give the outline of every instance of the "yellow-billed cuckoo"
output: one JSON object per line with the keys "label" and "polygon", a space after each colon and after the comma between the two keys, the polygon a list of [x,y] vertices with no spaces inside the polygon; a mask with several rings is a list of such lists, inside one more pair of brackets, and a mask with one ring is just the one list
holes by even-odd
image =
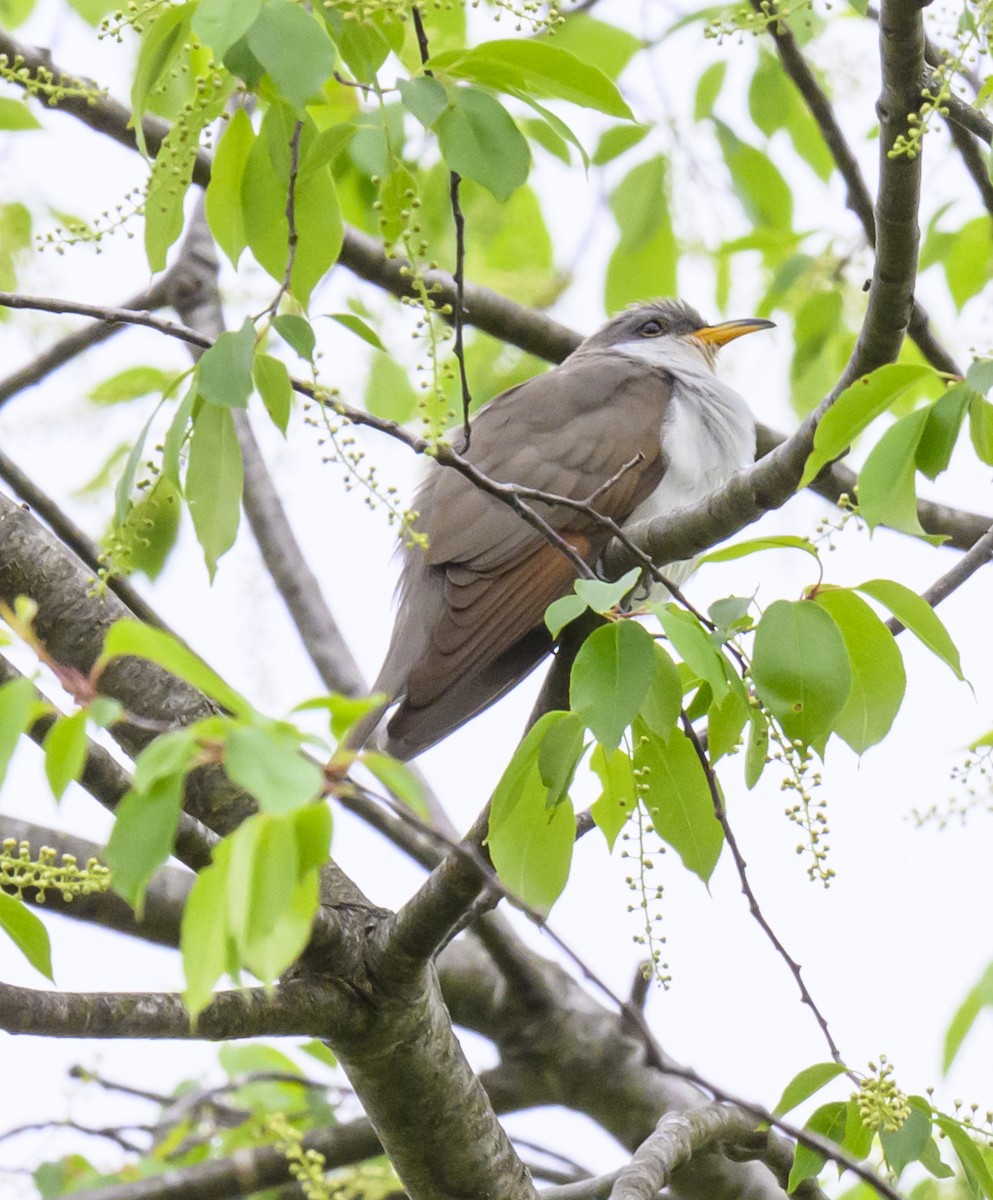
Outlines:
{"label": "yellow-billed cuckoo", "polygon": [[[689,505],[722,486],[734,472],[752,463],[755,451],[755,421],[745,401],[713,373],[718,348],[735,338],[773,324],[759,318],[708,325],[691,306],[663,299],[624,311],[589,337],[557,368],[497,396],[474,418],[466,459],[489,478],[579,500],[595,497],[592,508],[622,525]],[[542,618],[548,605],[571,590],[577,572],[566,556],[503,502],[480,490],[455,470],[434,466],[415,497],[416,528],[427,536],[427,547],[406,547],[399,587],[398,615],[386,659],[373,689],[400,703],[387,727],[386,750],[406,760],[426,749],[498,699],[535,667],[553,645]],[[593,517],[571,508],[538,504],[535,509],[592,567],[611,536]],[[362,723],[352,744],[362,742],[382,712]],[[465,438],[459,432],[451,442],[461,452]]]}

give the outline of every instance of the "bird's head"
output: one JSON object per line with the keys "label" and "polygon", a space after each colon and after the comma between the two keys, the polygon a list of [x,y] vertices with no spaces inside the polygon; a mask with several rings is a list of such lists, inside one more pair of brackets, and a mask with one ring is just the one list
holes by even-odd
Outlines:
{"label": "bird's head", "polygon": [[614,351],[652,360],[664,365],[667,357],[678,347],[688,346],[700,354],[709,367],[713,368],[718,350],[728,342],[751,332],[774,327],[774,322],[756,318],[733,320],[713,325],[708,324],[694,308],[680,300],[662,299],[631,307],[610,320],[582,344],[582,351],[607,352]]}

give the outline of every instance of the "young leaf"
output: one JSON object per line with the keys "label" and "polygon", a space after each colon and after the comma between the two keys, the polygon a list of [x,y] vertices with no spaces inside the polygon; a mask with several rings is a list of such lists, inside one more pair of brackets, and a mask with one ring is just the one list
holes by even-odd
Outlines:
{"label": "young leaf", "polygon": [[331,313],[330,318],[376,349],[385,352],[386,348],[377,333],[369,324],[353,313]]}
{"label": "young leaf", "polygon": [[86,724],[87,714],[84,709],[69,716],[60,717],[51,727],[45,737],[43,744],[46,776],[56,800],[60,800],[69,783],[79,778],[85,762],[87,747]]}
{"label": "young leaf", "polygon": [[889,732],[903,699],[906,683],[906,675],[901,654],[891,633],[867,603],[851,590],[821,589],[813,599],[832,617],[841,632],[848,655],[852,679],[851,688],[846,702],[834,721],[834,729],[857,754],[880,742]]}
{"label": "young leaf", "polygon": [[269,75],[278,92],[299,111],[319,91],[333,71],[335,59],[334,47],[327,34],[325,26],[305,9],[289,0],[265,0],[258,17],[245,34],[248,47]]}
{"label": "young leaf", "polygon": [[803,551],[819,560],[818,550],[808,538],[792,535],[777,535],[751,539],[721,548],[702,556],[698,561],[698,565],[730,561],[745,556],[767,550],[791,548]]}
{"label": "young leaf", "polygon": [[164,392],[174,382],[175,374],[150,366],[136,366],[117,373],[96,386],[88,393],[88,399],[101,406],[108,406],[137,399],[146,395]]}
{"label": "young leaf", "polygon": [[242,197],[242,190],[245,167],[256,138],[249,116],[243,107],[238,107],[227,124],[216,150],[205,199],[207,221],[213,235],[233,266],[237,267],[240,254],[247,244]]}
{"label": "young leaf", "polygon": [[935,1122],[951,1144],[961,1164],[966,1180],[973,1195],[979,1200],[993,1200],[993,1177],[983,1155],[970,1134],[965,1131],[957,1120],[949,1117],[938,1117]]}
{"label": "young leaf", "polygon": [[168,633],[133,619],[123,619],[116,622],[107,633],[101,658],[101,662],[123,655],[131,655],[152,661],[202,691],[206,695],[231,712],[244,718],[250,718],[255,712],[248,701],[228,685],[197,656]]}
{"label": "young leaf", "polygon": [[920,408],[901,418],[885,432],[870,453],[858,477],[859,509],[871,530],[882,524],[938,544],[945,539],[939,536],[926,534],[917,517],[916,475],[918,447],[929,418],[929,409]]}
{"label": "young leaf", "polygon": [[24,901],[0,891],[0,930],[3,930],[32,966],[50,981],[54,983],[49,935],[45,926],[38,916],[28,908]]}
{"label": "young leaf", "polygon": [[203,550],[210,580],[214,578],[219,558],[233,545],[239,524],[243,481],[243,466],[241,452],[230,409],[211,404],[204,404],[194,422],[186,480],[186,495],[198,540]]}
{"label": "young leaf", "polygon": [[674,729],[666,741],[656,736],[639,720],[635,726],[634,765],[640,776],[641,799],[659,836],[678,853],[685,867],[707,883],[719,858],[723,844],[723,832],[714,812],[713,800],[707,778],[694,746],[682,730]]}
{"label": "young leaf", "polygon": [[[804,1129],[823,1136],[840,1145],[844,1139],[847,1123],[847,1103],[838,1101],[826,1104],[817,1109],[806,1123]],[[823,1166],[826,1158],[818,1152],[797,1143],[794,1158],[787,1185],[787,1191],[792,1194],[799,1184],[806,1179],[817,1175]]]}
{"label": "young leaf", "polygon": [[282,361],[268,354],[258,354],[255,359],[253,374],[255,385],[274,424],[285,437],[292,408],[293,389],[287,368]]}
{"label": "young leaf", "polygon": [[821,419],[815,432],[812,452],[807,461],[799,486],[804,487],[812,481],[826,464],[842,456],[861,432],[877,417],[889,409],[909,391],[926,381],[939,378],[933,368],[920,364],[895,363],[885,365],[858,380],[843,391]]}
{"label": "young leaf", "polygon": [[607,840],[608,848],[612,851],[618,835],[626,823],[637,803],[637,795],[633,771],[633,764],[627,753],[621,748],[609,753],[601,744],[596,744],[591,756],[590,765],[600,781],[602,790],[600,795],[590,808],[591,816]]}
{"label": "young leaf", "polygon": [[527,142],[518,129],[510,115],[496,99],[475,87],[457,87],[449,92],[449,106],[437,120],[435,126],[442,155],[451,169],[485,187],[499,200],[505,200],[526,180],[530,167],[530,153]]}
{"label": "young leaf", "polygon": [[132,125],[140,152],[147,157],[142,121],[151,92],[170,66],[182,51],[196,6],[193,2],[181,5],[166,7],[148,28],[141,42],[131,93]]}
{"label": "young leaf", "polygon": [[793,197],[791,189],[771,159],[763,152],[743,141],[725,124],[717,118],[712,118],[721,151],[735,187],[735,191],[747,216],[753,225],[788,232],[792,225]]}
{"label": "young leaf", "polygon": [[261,0],[200,0],[192,20],[192,30],[203,43],[211,48],[218,59],[222,59],[229,48],[247,33],[255,21],[261,9]]}
{"label": "young leaf", "polygon": [[907,1165],[920,1159],[931,1141],[932,1122],[930,1105],[921,1097],[911,1097],[910,1102],[910,1114],[898,1130],[890,1132],[884,1130],[880,1132],[880,1142],[886,1162],[893,1175],[898,1177]]}
{"label": "young leaf", "polygon": [[608,614],[622,602],[637,584],[641,576],[641,569],[636,567],[632,569],[619,579],[613,582],[595,579],[577,579],[574,586],[576,595],[582,599],[591,610],[603,614]]}
{"label": "young leaf", "polygon": [[953,1017],[946,1032],[944,1044],[942,1069],[946,1074],[954,1061],[963,1042],[983,1008],[993,1008],[993,963],[986,970],[978,983],[967,995]]}
{"label": "young leaf", "polygon": [[664,648],[653,641],[655,670],[645,698],[638,712],[638,716],[653,734],[666,740],[678,721],[682,703],[682,684],[678,668]]}
{"label": "young leaf", "polygon": [[399,799],[421,817],[426,819],[430,816],[423,787],[418,777],[406,765],[387,755],[372,751],[365,751],[360,758],[361,762],[392,795]]}
{"label": "young leaf", "polygon": [[294,197],[297,246],[290,278],[291,292],[302,306],[306,306],[314,287],[337,259],[343,242],[344,230],[337,192],[330,168],[324,166],[298,178]]}
{"label": "young leaf", "polygon": [[711,763],[715,765],[720,758],[730,753],[738,744],[749,715],[749,706],[745,698],[735,690],[730,690],[721,703],[713,703],[708,710],[707,741],[708,756]]}
{"label": "young leaf", "polygon": [[180,935],[180,945],[186,982],[184,1000],[193,1022],[211,1000],[214,986],[225,972],[231,961],[231,942],[227,918],[228,865],[230,858],[231,845],[229,841],[220,844],[215,850],[213,864],[197,873],[183,912]]}
{"label": "young leaf", "polygon": [[773,1111],[774,1116],[782,1117],[847,1070],[844,1065],[833,1062],[826,1062],[813,1065],[802,1070],[788,1083]]}
{"label": "young leaf", "polygon": [[763,773],[768,757],[769,735],[769,723],[764,713],[759,708],[752,708],[749,715],[749,730],[746,742],[745,767],[745,782],[750,791],[755,786]]}
{"label": "young leaf", "polygon": [[993,405],[977,394],[972,397],[969,404],[970,437],[977,455],[986,465],[993,465]]}
{"label": "young leaf", "polygon": [[652,610],[659,620],[666,635],[686,665],[701,679],[709,684],[715,700],[720,702],[729,689],[723,657],[694,616],[673,604],[652,606]]}
{"label": "young leaf", "polygon": [[465,50],[446,52],[433,57],[429,65],[434,71],[504,91],[512,89],[542,98],[561,99],[617,117],[633,120],[633,114],[613,82],[598,67],[585,63],[568,51],[546,41],[514,39],[489,41]]}
{"label": "young leaf", "polygon": [[546,735],[560,723],[575,720],[570,713],[552,712],[543,715],[522,740],[496,788],[492,801],[487,844],[493,864],[505,886],[529,904],[544,912],[548,911],[561,892],[568,877],[575,834],[575,819],[571,803],[567,799],[549,808],[549,788],[542,778],[539,766],[539,754]]}
{"label": "young leaf", "polygon": [[141,915],[146,888],[156,870],[165,863],[172,849],[182,801],[184,774],[179,773],[158,779],[145,793],[128,792],[118,807],[115,822],[106,851],[106,861],[111,870],[113,889]]}
{"label": "young leaf", "polygon": [[608,263],[605,291],[605,308],[614,312],[633,301],[660,294],[672,294],[676,292],[679,249],[673,230],[669,206],[667,161],[659,154],[634,166],[609,196],[610,207],[620,231],[619,241]]}
{"label": "young leaf", "polygon": [[294,314],[280,314],[273,318],[272,324],[274,329],[301,358],[308,362],[312,362],[316,346],[316,340],[313,328],[307,318]]}
{"label": "young leaf", "polygon": [[876,600],[889,610],[893,616],[923,642],[925,646],[946,663],[959,680],[964,680],[958,650],[945,627],[931,606],[916,593],[896,581],[877,579],[861,584],[855,589]]}
{"label": "young leaf", "polygon": [[425,128],[431,128],[436,120],[444,111],[448,103],[448,94],[443,84],[433,77],[423,76],[412,79],[397,81],[403,104]]}
{"label": "young leaf", "polygon": [[36,705],[36,694],[34,686],[27,678],[12,680],[0,686],[0,785],[2,785],[10,761],[22,733],[27,729],[33,718]]}
{"label": "young leaf", "polygon": [[213,345],[206,349],[198,362],[196,374],[198,392],[208,403],[227,408],[245,408],[252,389],[252,371],[255,346],[255,330],[251,319],[246,319],[239,331],[228,331],[219,335]]}
{"label": "young leaf", "polygon": [[549,605],[545,613],[544,621],[553,638],[557,638],[562,629],[587,610],[588,604],[580,597],[574,593],[560,598]]}
{"label": "young leaf", "polygon": [[779,600],[770,605],[759,622],[754,641],[752,671],[755,688],[762,702],[779,720],[787,736],[823,753],[823,747],[848,697],[851,685],[851,672],[844,640],[835,622],[828,613],[809,600],[791,601]]}
{"label": "young leaf", "polygon": [[971,388],[964,384],[957,384],[950,388],[930,407],[928,418],[916,452],[917,468],[931,480],[947,469],[971,396],[975,394]]}
{"label": "young leaf", "polygon": [[254,796],[263,812],[274,814],[288,813],[308,803],[321,791],[323,780],[319,767],[303,756],[299,741],[288,731],[271,724],[267,726],[240,726],[231,729],[225,741],[224,767],[229,778]]}
{"label": "young leaf", "polygon": [[616,751],[625,730],[632,722],[647,694],[656,670],[653,641],[644,629],[633,621],[622,620],[609,623],[596,630],[586,639],[573,664],[570,682],[570,706],[606,748]]}

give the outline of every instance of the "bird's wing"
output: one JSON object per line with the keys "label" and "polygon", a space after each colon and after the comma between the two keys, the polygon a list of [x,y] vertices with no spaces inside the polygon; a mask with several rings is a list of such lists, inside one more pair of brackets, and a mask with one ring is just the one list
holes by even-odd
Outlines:
{"label": "bird's wing", "polygon": [[[534,667],[551,644],[541,625],[546,606],[569,591],[576,573],[571,562],[515,512],[452,470],[436,469],[418,499],[428,550],[410,549],[401,585],[401,609],[379,686],[404,699],[389,725],[390,749],[407,758],[443,737],[502,694]],[[671,380],[658,370],[627,360],[599,355],[587,361],[580,352],[561,367],[497,398],[474,422],[467,458],[487,476],[583,501],[592,497],[596,511],[621,523],[657,485],[665,468],[658,435],[671,394]],[[610,535],[592,516],[561,506],[536,505],[537,510],[587,562],[594,563]]]}

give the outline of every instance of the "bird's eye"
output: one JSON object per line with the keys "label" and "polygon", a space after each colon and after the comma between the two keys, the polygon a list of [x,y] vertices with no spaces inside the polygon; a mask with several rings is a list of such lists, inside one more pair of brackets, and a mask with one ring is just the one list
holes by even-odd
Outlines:
{"label": "bird's eye", "polygon": [[650,320],[645,322],[639,327],[638,332],[642,337],[653,337],[661,335],[663,331],[662,325],[656,320]]}

